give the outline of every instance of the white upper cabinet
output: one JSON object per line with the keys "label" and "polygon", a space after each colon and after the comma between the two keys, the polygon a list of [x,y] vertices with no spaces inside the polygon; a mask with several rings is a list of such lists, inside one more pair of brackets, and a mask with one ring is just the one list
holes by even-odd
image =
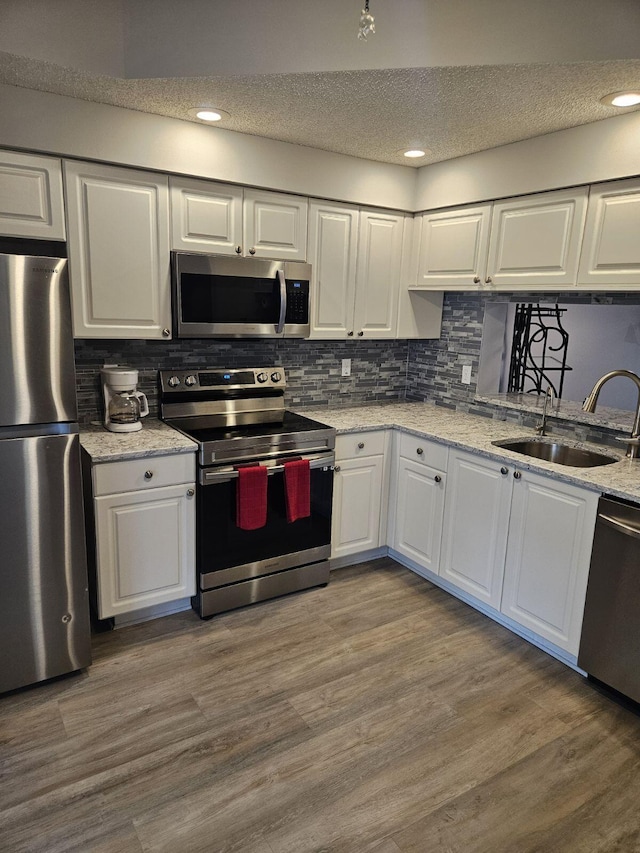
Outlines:
{"label": "white upper cabinet", "polygon": [[243,230],[244,244],[244,253],[255,257],[302,261],[306,260],[307,248],[308,199],[295,196],[247,189],[244,193],[244,226]]}
{"label": "white upper cabinet", "polygon": [[171,249],[178,250],[230,255],[253,256],[260,258],[305,261],[307,254],[307,236],[308,202],[306,198],[285,194],[249,189],[210,181],[170,177],[171,203]]}
{"label": "white upper cabinet", "polygon": [[323,339],[341,339],[348,336],[349,331],[353,332],[353,316],[355,300],[357,248],[359,213],[358,209],[347,205],[330,204],[311,200],[309,212],[309,260],[312,267],[311,302],[311,337]]}
{"label": "white upper cabinet", "polygon": [[418,286],[444,290],[472,289],[481,283],[481,276],[485,274],[488,249],[488,240],[491,210],[491,204],[475,206],[424,214],[416,218],[419,236]]}
{"label": "white upper cabinet", "polygon": [[494,203],[423,214],[419,219],[421,228],[417,286],[450,290],[477,290],[558,289],[575,287],[583,231],[587,207],[588,187],[581,187],[565,191],[542,193]]}
{"label": "white upper cabinet", "polygon": [[68,245],[74,331],[75,337],[150,339],[171,337],[168,178],[157,174],[102,165],[66,161],[64,167],[67,201]]}
{"label": "white upper cabinet", "polygon": [[9,152],[0,152],[0,235],[53,240],[65,240],[65,231],[61,161],[53,158]]}
{"label": "white upper cabinet", "polygon": [[578,279],[578,283],[593,289],[597,288],[614,290],[637,289],[640,283],[640,180],[635,178],[592,185],[590,194],[585,232]]}
{"label": "white upper cabinet", "polygon": [[354,315],[354,331],[356,336],[369,339],[394,338],[396,334],[398,299],[402,266],[404,215],[379,211],[361,210],[360,216],[356,281],[356,297]]}
{"label": "white upper cabinet", "polygon": [[171,247],[176,250],[204,252],[215,254],[241,254],[242,248],[243,188],[235,186],[205,181],[171,177],[169,181],[171,205]]}
{"label": "white upper cabinet", "polygon": [[587,209],[588,187],[581,187],[565,191],[544,193],[517,199],[493,203],[487,271],[483,284],[500,289],[554,289],[575,287],[582,237]]}
{"label": "white upper cabinet", "polygon": [[312,201],[310,207],[309,256],[313,274],[311,337],[317,339],[370,338],[396,338],[400,280],[402,275],[404,215],[386,211],[360,210],[352,206]]}

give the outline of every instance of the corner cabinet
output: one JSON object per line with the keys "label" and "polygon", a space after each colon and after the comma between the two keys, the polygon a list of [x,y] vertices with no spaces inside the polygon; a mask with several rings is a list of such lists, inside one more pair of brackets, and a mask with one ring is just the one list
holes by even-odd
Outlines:
{"label": "corner cabinet", "polygon": [[96,164],[65,161],[64,174],[67,204],[68,246],[74,332],[76,338],[163,339],[171,338],[171,305],[170,294],[168,178],[157,174]]}
{"label": "corner cabinet", "polygon": [[304,197],[250,189],[215,182],[170,177],[171,214],[171,248],[175,250],[246,256],[261,258],[306,261],[307,252],[308,199]]}
{"label": "corner cabinet", "polygon": [[98,617],[103,619],[186,598],[195,594],[195,456],[189,453],[96,464],[91,469],[93,507],[87,515],[90,524],[93,515],[94,523]]}
{"label": "corner cabinet", "polygon": [[388,489],[385,461],[388,436],[387,431],[370,431],[337,436],[335,454],[336,458],[332,518],[332,560],[375,550],[384,545],[386,537],[386,496]]}
{"label": "corner cabinet", "polygon": [[394,460],[390,501],[390,519],[389,544],[393,551],[409,559],[418,566],[437,573],[440,561],[448,450],[447,446],[408,434],[396,434],[397,444]]}
{"label": "corner cabinet", "polygon": [[3,151],[0,155],[0,235],[53,240],[65,240],[65,229],[61,161],[53,158]]}
{"label": "corner cabinet", "polygon": [[369,339],[395,338],[397,329],[398,296],[402,272],[403,235],[405,215],[386,211],[363,210],[347,205],[332,205],[313,200],[310,205],[309,258],[313,270],[312,321],[311,338],[322,339],[364,338]]}
{"label": "corner cabinet", "polygon": [[463,451],[451,450],[449,454],[448,485],[445,504],[444,547],[439,573],[442,578],[474,598],[498,610],[500,607],[512,486],[509,468],[499,462],[486,459]]}
{"label": "corner cabinet", "polygon": [[417,286],[422,287],[473,290],[536,290],[574,288],[577,280],[578,266],[587,207],[588,187],[578,187],[571,190],[541,193],[483,205],[427,213],[419,217],[421,230]]}

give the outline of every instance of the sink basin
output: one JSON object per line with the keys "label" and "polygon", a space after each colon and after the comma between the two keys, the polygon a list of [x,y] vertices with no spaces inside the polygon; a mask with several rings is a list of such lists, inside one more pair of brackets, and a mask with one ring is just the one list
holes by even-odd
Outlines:
{"label": "sink basin", "polygon": [[546,441],[534,438],[497,441],[493,442],[494,445],[520,454],[567,466],[580,467],[592,467],[610,464],[620,461],[618,457],[568,445],[560,442]]}

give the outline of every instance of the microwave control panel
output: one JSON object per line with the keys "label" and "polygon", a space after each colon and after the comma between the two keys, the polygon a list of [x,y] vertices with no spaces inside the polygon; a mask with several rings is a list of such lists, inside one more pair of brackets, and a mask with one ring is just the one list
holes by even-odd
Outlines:
{"label": "microwave control panel", "polygon": [[285,321],[287,324],[304,325],[309,324],[309,282],[305,280],[291,279],[286,279],[287,304]]}

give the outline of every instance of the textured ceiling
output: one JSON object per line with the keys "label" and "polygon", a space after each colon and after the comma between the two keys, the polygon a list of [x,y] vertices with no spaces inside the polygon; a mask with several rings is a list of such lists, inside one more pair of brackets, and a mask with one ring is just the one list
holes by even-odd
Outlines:
{"label": "textured ceiling", "polygon": [[[421,166],[547,133],[611,117],[623,111],[600,104],[599,98],[610,92],[640,86],[640,61],[632,60],[549,65],[519,65],[473,66],[180,79],[127,80],[93,75],[0,51],[0,82],[187,120],[189,109],[202,104],[215,105],[231,113],[224,125],[227,129],[388,163]],[[428,147],[432,153],[427,157],[410,163],[398,151],[413,146]]]}

